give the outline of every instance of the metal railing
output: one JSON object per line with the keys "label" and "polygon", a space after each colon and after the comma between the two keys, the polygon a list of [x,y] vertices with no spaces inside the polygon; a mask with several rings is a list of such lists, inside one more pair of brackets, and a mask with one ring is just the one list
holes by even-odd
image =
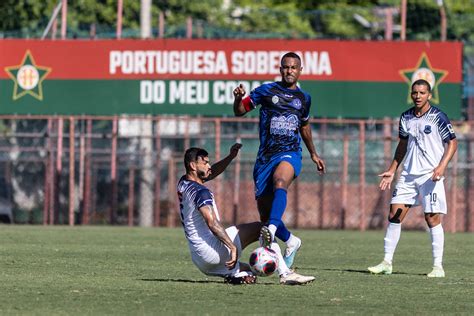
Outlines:
{"label": "metal railing", "polygon": [[[258,148],[258,120],[253,118],[210,118],[166,116],[160,117],[98,117],[0,116],[0,168],[3,191],[0,203],[11,205],[15,223],[70,224],[104,224],[154,226],[179,226],[178,206],[175,187],[178,179],[184,172],[182,157],[185,149],[191,146],[206,147],[214,162],[226,156],[230,145],[237,141],[244,143],[241,154],[222,175],[208,184],[215,194],[222,218],[227,223],[238,223],[259,219],[254,197],[252,173],[255,156]],[[380,228],[385,225],[391,193],[378,190],[378,175],[390,164],[398,138],[398,121],[390,119],[380,120],[358,120],[312,119],[313,138],[318,151],[326,161],[327,173],[322,177],[318,175],[312,162],[303,148],[303,171],[290,188],[284,220],[291,226],[303,228],[366,229]],[[474,193],[474,121],[454,122],[460,147],[450,163],[445,182],[448,200],[448,213],[444,224],[448,231],[474,231],[474,201],[468,197]],[[425,225],[420,209],[414,208],[403,225],[409,229],[422,229]]]}

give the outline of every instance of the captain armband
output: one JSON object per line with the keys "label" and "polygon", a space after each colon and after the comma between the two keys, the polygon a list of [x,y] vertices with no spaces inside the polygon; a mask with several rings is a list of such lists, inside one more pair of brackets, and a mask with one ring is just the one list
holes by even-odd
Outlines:
{"label": "captain armband", "polygon": [[250,96],[248,96],[243,99],[242,98],[242,103],[246,112],[248,112],[254,109],[254,106],[251,100]]}

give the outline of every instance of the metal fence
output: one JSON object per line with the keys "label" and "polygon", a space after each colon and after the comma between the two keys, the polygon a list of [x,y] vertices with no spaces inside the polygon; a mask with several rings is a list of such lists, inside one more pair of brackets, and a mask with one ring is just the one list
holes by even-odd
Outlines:
{"label": "metal fence", "polygon": [[[14,223],[87,225],[104,224],[155,226],[179,226],[176,182],[184,172],[182,158],[185,149],[191,146],[205,147],[210,153],[213,162],[226,156],[231,145],[237,141],[245,144],[240,154],[222,175],[207,184],[214,192],[224,222],[234,224],[258,219],[252,179],[253,164],[258,147],[258,120],[253,118],[204,118],[165,116],[161,117],[104,117],[88,116],[76,117],[0,116],[0,178],[1,182],[0,213],[7,213],[10,207]],[[314,143],[327,163],[327,174],[319,176],[305,149],[302,173],[290,188],[284,220],[292,227],[330,229],[375,229],[385,226],[391,193],[378,190],[378,174],[388,167],[398,140],[398,121],[390,119],[380,120],[346,120],[312,119]],[[468,198],[474,194],[474,121],[454,122],[460,146],[447,171],[446,184],[449,210],[444,223],[448,231],[474,231],[474,199]],[[420,208],[414,208],[403,225],[410,229],[421,229],[426,226]]]}

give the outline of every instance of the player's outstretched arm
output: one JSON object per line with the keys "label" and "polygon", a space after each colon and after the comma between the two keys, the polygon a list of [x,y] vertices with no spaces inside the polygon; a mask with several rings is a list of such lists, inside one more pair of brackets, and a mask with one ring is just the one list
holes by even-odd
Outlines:
{"label": "player's outstretched arm", "polygon": [[432,180],[435,181],[439,181],[444,175],[444,174],[449,162],[452,158],[457,149],[457,139],[453,139],[448,142],[447,148],[445,150],[443,157],[440,162],[438,166],[433,170]]}
{"label": "player's outstretched arm", "polygon": [[239,85],[239,86],[235,88],[233,92],[234,98],[234,102],[233,106],[234,114],[237,116],[242,116],[247,112],[243,103],[242,100],[246,93],[246,92],[242,84]]}
{"label": "player's outstretched arm", "polygon": [[378,176],[382,178],[379,187],[383,192],[386,189],[390,189],[392,181],[393,181],[396,170],[403,160],[406,154],[408,141],[407,139],[400,139],[399,144],[398,144],[391,164],[388,170]]}
{"label": "player's outstretched arm", "polygon": [[323,159],[317,154],[312,138],[312,133],[311,128],[309,122],[305,122],[301,127],[300,130],[300,134],[310,154],[312,161],[316,164],[319,174],[324,174],[326,170],[325,164]]}
{"label": "player's outstretched arm", "polygon": [[237,155],[242,146],[243,145],[239,143],[235,143],[235,144],[231,146],[230,151],[228,156],[227,156],[223,159],[215,163],[211,166],[211,174],[206,181],[209,181],[215,178],[223,172]]}
{"label": "player's outstretched arm", "polygon": [[226,246],[227,246],[230,251],[230,259],[226,262],[226,266],[230,269],[234,268],[237,262],[237,249],[235,245],[227,234],[224,228],[216,216],[216,213],[211,205],[206,205],[199,208],[199,209],[205,220],[209,228],[216,237]]}
{"label": "player's outstretched arm", "polygon": [[379,185],[379,188],[383,191],[387,189],[390,189],[392,181],[393,181],[395,172],[387,171],[380,174],[377,176],[381,177],[381,181]]}

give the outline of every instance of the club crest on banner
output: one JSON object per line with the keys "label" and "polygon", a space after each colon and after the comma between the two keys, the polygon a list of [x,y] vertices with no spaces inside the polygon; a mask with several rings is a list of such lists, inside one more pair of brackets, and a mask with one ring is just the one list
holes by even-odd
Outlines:
{"label": "club crest on banner", "polygon": [[420,79],[424,79],[429,83],[431,87],[432,97],[430,101],[435,104],[440,104],[440,97],[438,89],[439,86],[448,74],[448,70],[436,69],[432,66],[427,54],[423,52],[420,57],[415,67],[407,69],[403,69],[399,71],[402,78],[407,82],[408,86],[408,90],[407,103],[411,103],[411,86],[413,82]]}
{"label": "club crest on banner", "polygon": [[31,52],[27,50],[20,64],[12,66],[5,67],[5,71],[14,82],[13,97],[12,95],[13,100],[17,100],[22,97],[29,94],[30,95],[38,100],[43,101],[43,92],[42,83],[51,71],[50,67],[41,66],[37,65]]}

